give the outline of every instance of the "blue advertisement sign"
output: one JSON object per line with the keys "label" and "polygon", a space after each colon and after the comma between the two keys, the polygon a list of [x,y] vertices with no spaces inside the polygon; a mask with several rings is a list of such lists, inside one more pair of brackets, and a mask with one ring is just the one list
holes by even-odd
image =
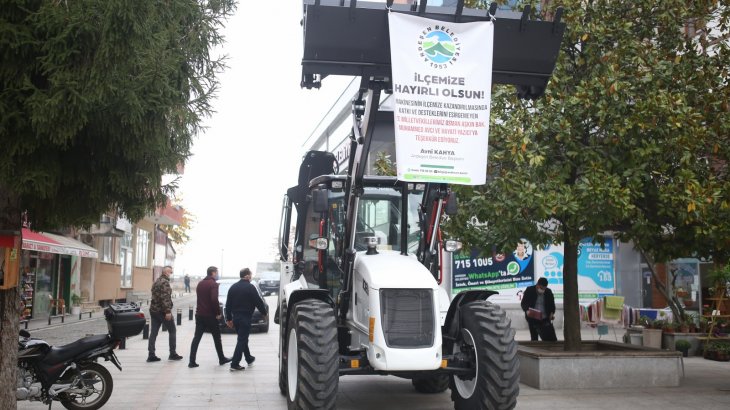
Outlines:
{"label": "blue advertisement sign", "polygon": [[[606,236],[603,246],[593,243],[591,238],[585,238],[580,241],[578,248],[578,259],[577,263],[579,300],[584,301],[590,301],[604,295],[611,295],[615,293],[614,239]],[[563,275],[564,259],[563,244],[547,246],[543,249],[536,252],[536,277],[544,277],[548,279],[549,286],[554,292],[556,299],[563,299]]]}
{"label": "blue advertisement sign", "polygon": [[606,238],[603,245],[592,243],[592,238],[584,238],[580,243],[578,247],[578,263],[579,289],[581,289],[580,284],[581,276],[584,281],[590,280],[598,287],[595,289],[601,292],[613,291],[615,286],[614,275],[613,242],[613,238]]}
{"label": "blue advertisement sign", "polygon": [[513,252],[506,254],[499,253],[491,256],[481,255],[477,248],[468,253],[463,251],[453,255],[452,286],[452,293],[457,293],[464,290],[475,289],[481,289],[498,290],[502,296],[515,294],[520,290],[534,283],[534,261],[532,245],[528,242],[524,241],[517,245]]}

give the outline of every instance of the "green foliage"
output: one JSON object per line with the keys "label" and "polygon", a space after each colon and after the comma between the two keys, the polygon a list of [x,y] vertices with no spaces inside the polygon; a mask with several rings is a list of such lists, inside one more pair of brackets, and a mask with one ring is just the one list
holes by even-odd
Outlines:
{"label": "green foliage", "polygon": [[716,266],[708,275],[708,281],[711,286],[717,287],[720,291],[727,286],[727,283],[730,282],[730,263],[723,266]]}
{"label": "green foliage", "polygon": [[687,340],[683,339],[679,339],[675,341],[675,348],[680,351],[683,351],[688,349],[691,347],[691,343]]}
{"label": "green foliage", "polygon": [[234,10],[234,0],[203,1],[193,0],[166,2],[107,0],[50,1],[32,2],[10,0],[0,8],[0,61],[0,147],[0,190],[9,197],[0,209],[12,206],[24,211],[35,229],[46,229],[69,225],[87,226],[108,210],[119,210],[135,221],[164,203],[176,185],[161,185],[161,176],[175,171],[189,156],[193,137],[199,133],[201,120],[210,113],[210,101],[216,89],[216,75],[223,67],[223,60],[211,57],[211,50],[223,41],[219,33],[222,23]]}
{"label": "green foliage", "polygon": [[719,353],[730,354],[730,343],[719,341],[710,341],[705,348],[705,352],[714,352]]}
{"label": "green foliage", "polygon": [[376,153],[376,158],[374,164],[374,170],[376,175],[389,176],[395,176],[397,171],[395,165],[392,161],[389,154],[384,151],[380,151]]}
{"label": "green foliage", "polygon": [[71,296],[72,305],[75,306],[80,306],[82,298],[77,294],[75,293],[74,292]]}
{"label": "green foliage", "polygon": [[730,45],[725,40],[730,34],[730,7],[720,1],[650,0],[594,0],[555,0],[539,11],[548,19],[557,7],[564,7],[563,19],[567,27],[555,69],[543,97],[533,101],[518,100],[512,87],[495,86],[492,93],[487,185],[457,188],[460,199],[459,214],[448,219],[447,231],[469,245],[490,249],[492,245],[505,252],[522,237],[531,240],[535,246],[561,242],[565,243],[564,289],[566,349],[577,349],[580,338],[577,292],[577,242],[585,236],[601,240],[603,233],[611,231],[622,240],[631,242],[657,263],[688,255],[709,256],[722,264],[730,259],[730,115]]}
{"label": "green foliage", "polygon": [[[504,250],[521,237],[544,244],[597,236],[611,229],[654,255],[658,262],[690,253],[723,257],[730,247],[730,182],[725,164],[730,154],[729,76],[730,54],[726,42],[715,42],[715,36],[729,33],[730,11],[721,3],[710,1],[593,1],[566,0],[550,2],[545,14],[562,5],[567,28],[557,66],[544,97],[534,101],[517,100],[513,88],[497,87],[493,90],[489,147],[488,183],[480,187],[460,187],[460,215],[450,220],[449,231],[468,243],[486,246],[493,243]],[[717,33],[705,31],[697,37],[688,37],[683,30],[683,21],[698,26],[708,20],[718,22]],[[470,224],[473,215],[482,223]]]}

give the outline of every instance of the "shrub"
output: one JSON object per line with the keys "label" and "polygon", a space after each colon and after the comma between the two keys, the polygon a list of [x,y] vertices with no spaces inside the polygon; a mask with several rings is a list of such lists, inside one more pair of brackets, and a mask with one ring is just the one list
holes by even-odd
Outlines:
{"label": "shrub", "polygon": [[675,348],[678,350],[683,351],[688,349],[691,347],[691,343],[689,341],[682,339],[675,341]]}

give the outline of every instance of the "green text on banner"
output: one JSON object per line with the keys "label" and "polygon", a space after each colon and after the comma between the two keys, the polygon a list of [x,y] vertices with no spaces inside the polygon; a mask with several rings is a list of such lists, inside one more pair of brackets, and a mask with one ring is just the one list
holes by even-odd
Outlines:
{"label": "green text on banner", "polygon": [[389,16],[394,107],[397,175],[400,180],[419,182],[439,182],[468,185],[484,184],[486,180],[489,114],[490,108],[494,22],[450,23],[392,12]]}

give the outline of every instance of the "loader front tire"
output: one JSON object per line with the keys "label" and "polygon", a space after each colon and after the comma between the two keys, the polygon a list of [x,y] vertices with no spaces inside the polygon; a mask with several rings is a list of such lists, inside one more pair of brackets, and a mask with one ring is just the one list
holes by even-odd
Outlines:
{"label": "loader front tire", "polygon": [[492,409],[505,410],[515,408],[519,390],[519,361],[517,355],[517,344],[514,339],[515,332],[503,310],[498,306],[486,301],[477,301],[461,306],[461,322],[463,326],[459,333],[462,337],[453,344],[454,353],[460,352],[472,358],[475,369],[474,374],[467,376],[451,375],[450,380],[451,395],[456,410],[483,410]]}
{"label": "loader front tire", "polygon": [[335,408],[339,377],[339,356],[336,321],[334,309],[326,303],[316,299],[306,299],[297,303],[291,310],[287,340],[286,370],[287,380],[287,401],[289,410],[307,410],[322,409],[326,410]]}

